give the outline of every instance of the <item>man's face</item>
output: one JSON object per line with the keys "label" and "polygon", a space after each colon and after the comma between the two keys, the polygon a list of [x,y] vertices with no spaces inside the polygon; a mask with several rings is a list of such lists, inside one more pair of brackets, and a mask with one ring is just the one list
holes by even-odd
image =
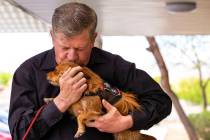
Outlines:
{"label": "man's face", "polygon": [[72,62],[76,63],[80,65],[87,65],[88,62],[90,57],[91,51],[94,45],[95,38],[96,34],[94,37],[94,39],[91,39],[89,34],[89,30],[84,30],[82,33],[71,37],[66,37],[63,33],[59,33],[53,34],[51,31],[52,40],[54,47],[55,51],[55,55],[57,64],[64,62]]}

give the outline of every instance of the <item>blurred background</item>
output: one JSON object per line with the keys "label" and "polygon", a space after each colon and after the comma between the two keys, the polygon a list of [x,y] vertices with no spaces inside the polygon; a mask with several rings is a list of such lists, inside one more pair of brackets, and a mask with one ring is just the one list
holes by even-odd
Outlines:
{"label": "blurred background", "polygon": [[210,109],[209,105],[210,101],[210,27],[210,0],[120,0],[116,1],[112,0],[43,0],[0,0],[0,140],[11,140],[10,134],[7,121],[11,88],[12,77],[17,67],[27,59],[41,52],[52,48],[51,38],[49,33],[51,21],[51,18],[54,8],[66,2],[73,1],[86,3],[95,9],[99,18],[99,22],[97,30],[98,36],[95,46],[113,53],[121,55],[123,58],[136,64],[139,69],[143,69],[153,77],[171,97],[173,102],[173,109],[171,115],[159,123],[148,130],[143,130],[143,132],[154,136],[159,140],[210,140]]}

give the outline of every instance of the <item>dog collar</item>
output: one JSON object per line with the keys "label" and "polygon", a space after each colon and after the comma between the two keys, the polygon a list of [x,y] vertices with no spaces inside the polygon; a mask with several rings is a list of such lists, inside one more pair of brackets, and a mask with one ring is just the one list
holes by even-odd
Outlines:
{"label": "dog collar", "polygon": [[99,96],[101,100],[104,99],[109,102],[109,103],[113,105],[120,100],[122,96],[121,92],[118,88],[114,87],[111,87],[108,83],[104,83],[104,87],[103,90],[99,90],[95,93],[91,92],[85,92],[84,96]]}

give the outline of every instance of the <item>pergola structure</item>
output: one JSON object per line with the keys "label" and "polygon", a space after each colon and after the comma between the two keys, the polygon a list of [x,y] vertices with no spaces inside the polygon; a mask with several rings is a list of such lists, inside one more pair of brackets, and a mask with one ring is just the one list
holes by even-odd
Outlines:
{"label": "pergola structure", "polygon": [[99,19],[98,31],[103,35],[114,36],[124,36],[143,35],[147,36],[156,35],[192,35],[199,34],[206,35],[210,34],[210,0],[184,0],[187,1],[192,1],[196,2],[196,9],[192,11],[188,12],[170,12],[166,7],[166,3],[170,1],[185,1],[183,0],[0,0],[0,32],[38,31],[48,31],[53,11],[56,7],[66,2],[71,1],[83,2],[89,5],[94,8],[97,12]]}

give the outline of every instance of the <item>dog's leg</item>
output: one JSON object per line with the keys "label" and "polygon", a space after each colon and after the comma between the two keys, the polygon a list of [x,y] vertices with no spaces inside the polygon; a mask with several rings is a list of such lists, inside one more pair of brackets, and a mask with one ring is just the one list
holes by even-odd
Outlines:
{"label": "dog's leg", "polygon": [[77,138],[81,136],[85,133],[85,125],[89,125],[87,124],[93,122],[102,114],[99,112],[92,111],[90,112],[85,112],[81,113],[77,116],[77,120],[78,128],[76,133],[74,137]]}
{"label": "dog's leg", "polygon": [[85,125],[87,126],[91,123],[95,121],[98,117],[102,115],[101,112],[89,112],[89,113],[86,120],[85,121]]}
{"label": "dog's leg", "polygon": [[76,133],[74,137],[77,138],[81,136],[85,133],[85,126],[84,121],[86,117],[86,114],[84,113],[82,113],[77,116],[77,120],[78,128]]}

